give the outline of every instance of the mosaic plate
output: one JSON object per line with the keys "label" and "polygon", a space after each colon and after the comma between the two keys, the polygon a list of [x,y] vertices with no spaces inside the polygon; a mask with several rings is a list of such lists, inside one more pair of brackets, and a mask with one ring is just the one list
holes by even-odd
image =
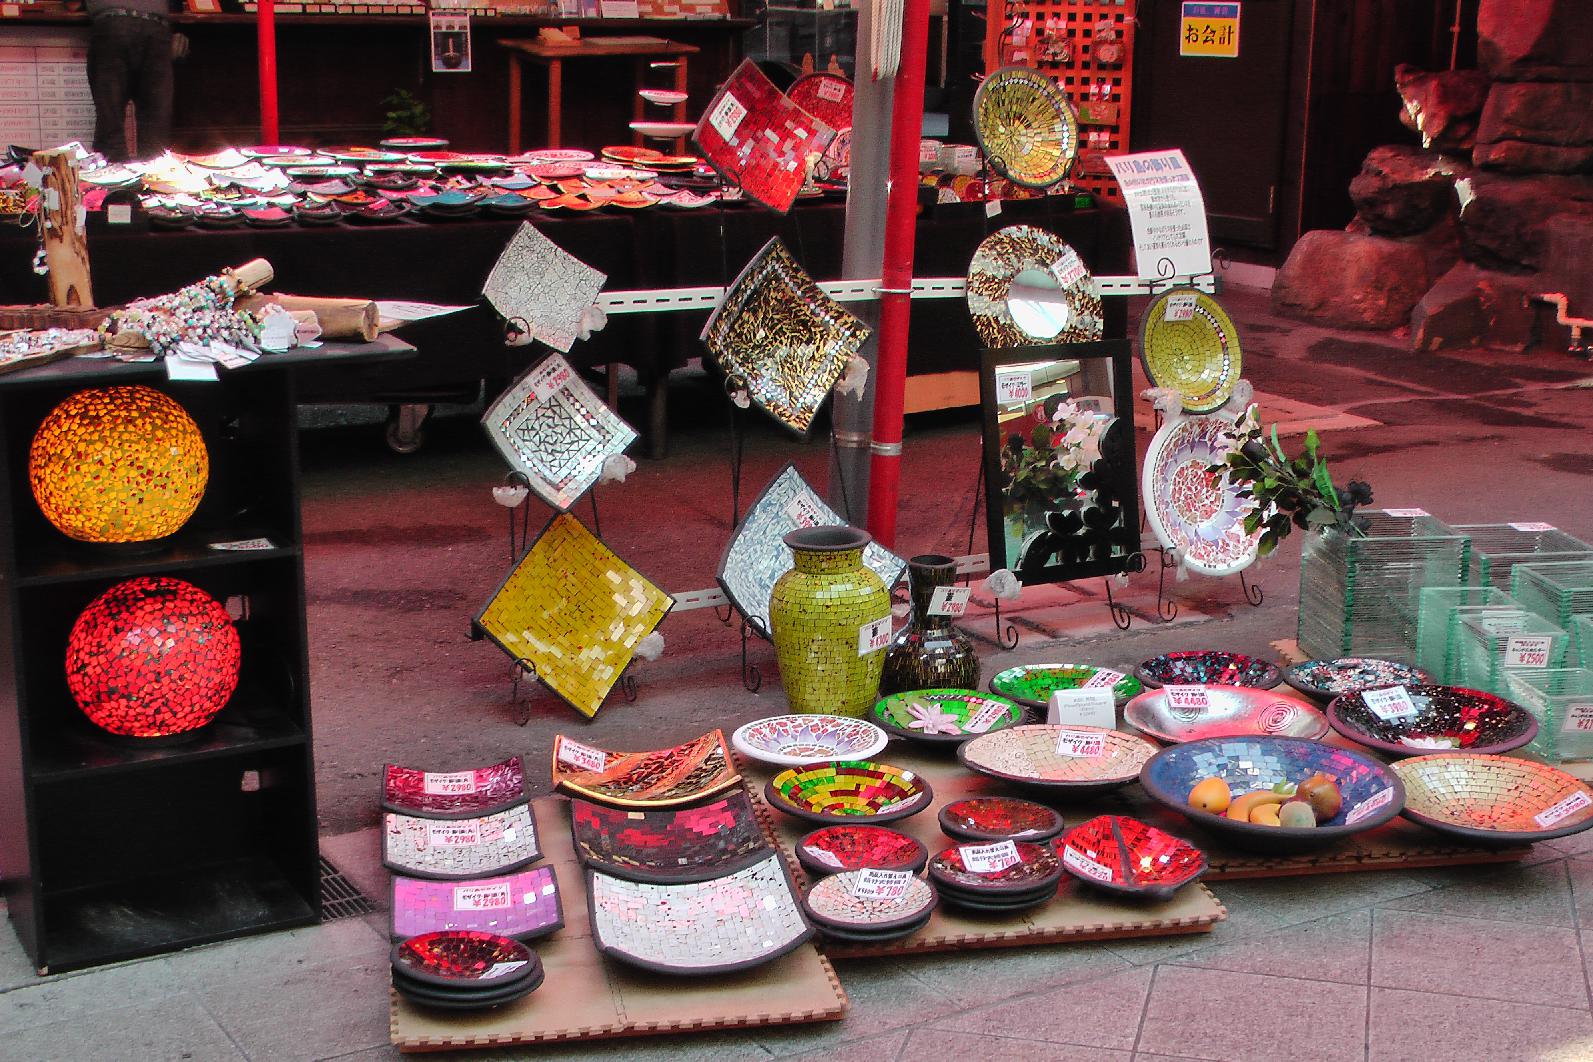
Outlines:
{"label": "mosaic plate", "polygon": [[1090,819],[1069,831],[1058,849],[1065,869],[1080,880],[1107,891],[1167,900],[1181,887],[1202,877],[1208,865],[1204,853],[1187,841],[1138,820],[1124,816],[1106,815]]}
{"label": "mosaic plate", "polygon": [[1529,744],[1538,733],[1538,721],[1526,708],[1484,691],[1444,685],[1409,685],[1404,687],[1417,712],[1407,717],[1389,720],[1378,716],[1367,703],[1365,691],[1343,694],[1330,702],[1326,715],[1334,730],[1352,741],[1397,757],[1449,752],[1500,754]]}
{"label": "mosaic plate", "polygon": [[793,766],[831,760],[868,759],[883,750],[889,740],[886,733],[873,723],[849,717],[813,714],[789,714],[752,721],[734,730],[731,740],[736,751],[757,761],[782,766]]}
{"label": "mosaic plate", "polygon": [[568,163],[583,163],[591,161],[596,157],[594,153],[585,149],[563,148],[545,148],[525,152],[510,160],[516,164],[537,165]]}
{"label": "mosaic plate", "polygon": [[518,562],[477,619],[477,627],[514,660],[532,668],[537,678],[584,716],[594,716],[634,655],[636,645],[658,626],[675,601],[624,562],[570,514],[556,515]]}
{"label": "mosaic plate", "polygon": [[1433,829],[1474,843],[1515,845],[1532,843],[1574,834],[1593,827],[1593,787],[1559,769],[1539,762],[1492,755],[1461,754],[1414,757],[1391,765],[1407,789],[1404,817]]}
{"label": "mosaic plate", "polygon": [[796,817],[817,822],[866,818],[875,823],[895,821],[916,814],[931,805],[933,794],[928,782],[910,770],[870,761],[836,761],[831,763],[792,768],[778,774],[767,783],[765,795],[770,806]]}
{"label": "mosaic plate", "polygon": [[1052,78],[1044,73],[1028,66],[1009,66],[998,69],[984,79],[976,91],[973,106],[974,133],[991,169],[1021,186],[1047,188],[1065,178],[1078,150],[1078,120],[1071,104]]}
{"label": "mosaic plate", "polygon": [[439,882],[394,875],[392,882],[392,926],[394,936],[401,938],[445,930],[473,930],[528,940],[551,933],[563,927],[562,906],[553,867],[541,866],[509,875],[450,882]]}
{"label": "mosaic plate", "polygon": [[499,811],[527,800],[522,759],[517,756],[491,766],[456,772],[427,772],[388,763],[384,768],[382,808],[416,817],[445,818],[477,817]]}
{"label": "mosaic plate", "polygon": [[[1089,683],[1102,669],[1092,665],[1069,663],[1018,665],[999,672],[989,681],[989,690],[1028,707],[1048,710],[1051,693],[1059,689],[1078,689]],[[1114,700],[1120,705],[1143,690],[1142,684],[1133,675],[1125,675],[1113,685]]]}
{"label": "mosaic plate", "polygon": [[928,854],[924,845],[913,837],[881,826],[845,824],[825,826],[804,836],[793,849],[798,861],[809,873],[821,875],[865,868],[920,871],[927,862]]}
{"label": "mosaic plate", "polygon": [[1147,374],[1155,387],[1175,390],[1181,395],[1184,412],[1200,414],[1213,412],[1226,404],[1242,374],[1242,355],[1238,335],[1231,319],[1213,297],[1193,287],[1174,287],[1162,293],[1149,305],[1140,321],[1141,355]]}
{"label": "mosaic plate", "polygon": [[1043,842],[1059,835],[1064,827],[1063,817],[1053,809],[1030,801],[1004,797],[980,797],[960,800],[942,807],[937,815],[942,832],[958,840],[975,842],[984,841],[1017,840]]}
{"label": "mosaic plate", "polygon": [[429,990],[415,983],[394,977],[393,988],[408,1001],[419,1006],[445,1012],[480,1011],[502,1006],[522,998],[539,988],[545,980],[545,972],[540,972],[531,978],[490,991],[462,993],[457,991]]}
{"label": "mosaic plate", "polygon": [[1158,540],[1191,570],[1210,576],[1230,575],[1246,568],[1256,560],[1262,528],[1247,535],[1242,522],[1254,503],[1238,495],[1238,487],[1224,474],[1212,474],[1208,468],[1225,462],[1231,444],[1226,434],[1232,423],[1222,415],[1173,417],[1152,438],[1142,471],[1142,491],[1150,524]]}
{"label": "mosaic plate", "polygon": [[1055,886],[1064,872],[1056,853],[1048,845],[1019,841],[1014,843],[1019,862],[999,871],[975,871],[967,869],[963,860],[962,845],[948,847],[933,857],[928,864],[928,876],[938,885],[948,886],[954,891],[994,899],[1004,894],[1028,894]]}
{"label": "mosaic plate", "polygon": [[788,99],[750,58],[746,60],[729,76],[706,107],[692,137],[704,159],[734,187],[781,214],[790,209],[816,158],[822,154],[833,135],[833,129]]}
{"label": "mosaic plate", "polygon": [[1321,700],[1329,700],[1342,694],[1373,688],[1395,685],[1422,685],[1432,683],[1433,677],[1421,668],[1399,662],[1365,657],[1348,657],[1330,660],[1309,660],[1283,669],[1283,680],[1293,688]]}
{"label": "mosaic plate", "polygon": [[[717,568],[717,581],[734,607],[759,636],[770,638],[770,602],[774,583],[794,565],[793,555],[782,539],[788,532],[805,527],[844,525],[846,521],[823,501],[792,464],[787,465],[766,485],[730,538]],[[889,588],[894,587],[905,576],[906,561],[872,541],[863,550],[863,561]]]}
{"label": "mosaic plate", "polygon": [[[978,773],[1064,795],[1089,795],[1126,785],[1139,776],[1142,767],[1156,751],[1156,746],[1146,738],[1115,730],[1092,727],[1030,724],[979,737],[958,747],[957,756],[966,767]],[[1057,752],[1061,730],[1103,735],[1104,751],[1098,756],[1069,756]]]}
{"label": "mosaic plate", "polygon": [[[529,222],[524,222],[515,232],[496,261],[485,282],[482,293],[503,319],[522,325],[531,337],[568,354],[579,333],[583,314],[595,301],[607,276],[567,252]],[[413,196],[411,201],[421,205]]]}
{"label": "mosaic plate", "polygon": [[935,889],[923,879],[914,877],[900,896],[892,898],[874,898],[855,894],[861,875],[861,871],[846,871],[818,880],[803,898],[803,906],[809,917],[823,928],[837,928],[854,932],[878,932],[920,925],[928,918],[938,903]]}
{"label": "mosaic plate", "polygon": [[500,875],[541,858],[534,816],[528,803],[479,818],[442,820],[421,818],[390,812],[384,815],[383,865],[395,873],[435,879],[454,880]]}
{"label": "mosaic plate", "polygon": [[812,936],[814,930],[804,917],[782,857],[772,852],[766,860],[731,875],[698,883],[665,885],[630,882],[589,870],[587,876],[594,944],[601,953],[635,966],[664,973],[706,975],[754,967],[770,961],[798,947]]}
{"label": "mosaic plate", "polygon": [[833,129],[846,129],[851,127],[854,92],[852,82],[847,78],[827,72],[816,72],[798,78],[786,92],[787,96],[800,107]]}
{"label": "mosaic plate", "polygon": [[[1102,306],[1091,274],[1075,249],[1049,231],[1026,225],[1006,227],[985,238],[971,258],[967,280],[967,302],[974,326],[987,348],[1001,348],[1041,344],[1082,342],[1101,339],[1103,328]],[[1016,282],[1021,287],[1056,287],[1043,306],[1020,299],[1020,306],[1035,306],[1035,312],[1022,314],[1029,331],[1015,318],[1009,300]]]}
{"label": "mosaic plate", "polygon": [[1124,709],[1124,721],[1141,732],[1165,742],[1182,742],[1212,737],[1265,735],[1319,739],[1329,732],[1328,720],[1321,711],[1299,699],[1269,691],[1237,686],[1204,686],[1206,707],[1187,707],[1171,704],[1166,689],[1151,689],[1132,699]]}
{"label": "mosaic plate", "polygon": [[883,698],[874,705],[871,718],[893,735],[930,744],[957,744],[976,736],[1023,723],[1027,715],[1023,708],[1004,697],[957,689],[926,689],[906,691]]}
{"label": "mosaic plate", "polygon": [[[625,808],[661,808],[689,804],[713,796],[737,785],[740,779],[721,730],[716,730],[672,748],[630,753],[595,749],[559,735],[554,738],[552,775],[557,789],[607,805]],[[595,767],[600,757],[603,767]]]}
{"label": "mosaic plate", "polygon": [[711,355],[726,374],[745,383],[753,403],[800,436],[806,437],[817,412],[871,330],[819,287],[790,254],[778,237],[773,237],[746,266],[709,319],[702,336]]}
{"label": "mosaic plate", "polygon": [[1270,689],[1276,687],[1282,680],[1281,672],[1274,664],[1248,655],[1216,650],[1199,650],[1165,653],[1142,662],[1136,669],[1136,675],[1145,687],[1154,688],[1166,685],[1226,685]]}
{"label": "mosaic plate", "polygon": [[435,988],[486,990],[531,980],[541,973],[541,965],[536,956],[525,944],[505,936],[487,932],[456,930],[446,930],[415,936],[393,945],[391,963],[395,976]]}
{"label": "mosaic plate", "polygon": [[725,876],[760,860],[770,851],[747,796],[740,791],[718,801],[692,808],[643,811],[612,808],[577,799],[571,801],[572,836],[577,856],[585,866],[613,876],[641,882],[687,883]]}

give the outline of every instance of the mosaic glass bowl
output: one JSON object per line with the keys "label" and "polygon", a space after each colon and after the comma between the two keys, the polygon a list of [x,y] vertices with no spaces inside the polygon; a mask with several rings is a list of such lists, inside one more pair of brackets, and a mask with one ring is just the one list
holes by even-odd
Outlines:
{"label": "mosaic glass bowl", "polygon": [[[1404,786],[1388,766],[1362,753],[1302,739],[1274,737],[1204,739],[1165,747],[1147,762],[1139,780],[1147,793],[1160,803],[1241,847],[1264,852],[1297,852],[1326,847],[1343,838],[1381,825],[1398,815],[1404,803]],[[1338,814],[1314,828],[1273,827],[1230,819],[1189,806],[1187,797],[1196,784],[1209,777],[1222,777],[1235,795],[1269,789],[1281,782],[1296,783],[1319,771],[1336,779],[1344,802]]]}
{"label": "mosaic glass bowl", "polygon": [[959,800],[944,806],[938,811],[938,821],[943,832],[957,840],[977,842],[984,841],[1017,840],[1043,842],[1059,835],[1064,828],[1063,817],[1053,809],[1030,801],[1004,797],[978,797]]}
{"label": "mosaic glass bowl", "polygon": [[[798,947],[812,936],[813,929],[803,914],[783,859],[773,852],[760,863],[724,877],[690,884],[655,884],[631,882],[589,870],[587,876],[594,944],[601,953],[641,968],[669,974],[708,975],[753,967],[770,961]],[[659,916],[661,909],[670,912],[667,918]]]}
{"label": "mosaic glass bowl", "polygon": [[389,812],[384,815],[383,864],[392,872],[418,877],[447,880],[479,878],[506,873],[541,858],[534,817],[529,804],[523,804],[480,818],[442,820],[421,818]]}
{"label": "mosaic glass bowl", "polygon": [[541,866],[505,876],[444,882],[395,875],[392,880],[392,927],[394,935],[401,938],[445,930],[469,930],[499,934],[526,941],[554,932],[563,927],[562,906],[553,867]]}
{"label": "mosaic glass bowl", "polygon": [[900,692],[881,699],[873,706],[871,718],[892,735],[928,744],[955,745],[976,736],[1023,723],[1026,716],[1024,709],[1006,698],[957,689],[925,689]]}
{"label": "mosaic glass bowl", "polygon": [[642,882],[685,883],[725,876],[760,860],[770,851],[745,792],[738,792],[717,801],[691,808],[645,811],[614,809],[579,799],[571,800],[572,835],[576,854],[584,865],[614,876]]}
{"label": "mosaic glass bowl", "polygon": [[1308,660],[1283,669],[1283,680],[1296,690],[1318,699],[1326,701],[1343,694],[1371,688],[1395,685],[1420,685],[1432,683],[1434,677],[1421,668],[1395,661],[1366,657],[1346,657],[1330,660]]}
{"label": "mosaic glass bowl", "polygon": [[1495,755],[1525,746],[1537,736],[1538,722],[1531,712],[1516,703],[1483,691],[1454,686],[1416,685],[1403,687],[1418,710],[1414,716],[1387,721],[1374,713],[1365,700],[1365,691],[1344,694],[1334,699],[1327,708],[1328,720],[1336,731],[1353,741],[1396,757],[1453,751]]}
{"label": "mosaic glass bowl", "polygon": [[1228,402],[1242,373],[1242,354],[1238,334],[1233,322],[1214,297],[1192,287],[1183,286],[1167,289],[1149,304],[1140,321],[1141,355],[1147,374],[1154,386],[1179,392],[1184,412],[1201,414],[1214,412]]}
{"label": "mosaic glass bowl", "polygon": [[1204,708],[1169,704],[1169,695],[1164,688],[1151,689],[1132,699],[1124,709],[1124,721],[1138,730],[1164,742],[1174,743],[1213,737],[1263,735],[1319,739],[1329,732],[1328,720],[1318,709],[1302,700],[1270,691],[1239,686],[1202,686],[1208,704]]}
{"label": "mosaic glass bowl", "polygon": [[928,919],[939,901],[935,889],[921,878],[913,877],[900,897],[880,898],[854,895],[861,871],[847,871],[819,879],[803,898],[803,907],[810,919],[825,929],[836,928],[854,933],[881,933],[920,926]]}
{"label": "mosaic glass bowl", "polygon": [[1078,150],[1078,120],[1071,104],[1051,76],[1031,67],[1015,65],[999,68],[984,79],[976,91],[973,106],[974,131],[981,150],[992,170],[1018,184],[1035,188],[1047,188],[1065,178]]}
{"label": "mosaic glass bowl", "polygon": [[1136,669],[1136,674],[1145,687],[1153,688],[1168,685],[1226,685],[1270,689],[1280,684],[1282,677],[1280,669],[1271,663],[1243,654],[1212,650],[1168,652],[1142,662]]}
{"label": "mosaic glass bowl", "polygon": [[[966,291],[967,304],[975,329],[988,348],[1006,348],[1048,343],[1083,342],[1100,339],[1104,328],[1101,303],[1092,276],[1077,252],[1058,236],[1033,226],[1019,225],[1006,227],[985,238],[970,260]],[[1057,289],[1027,330],[1012,311],[1014,287],[1033,277]]]}
{"label": "mosaic glass bowl", "polygon": [[866,818],[875,823],[895,821],[916,814],[929,806],[934,796],[929,784],[914,772],[890,765],[869,761],[836,761],[830,763],[792,768],[778,774],[767,783],[765,794],[770,805],[786,813],[805,820],[824,823]]}
{"label": "mosaic glass bowl", "polygon": [[535,954],[524,943],[495,933],[463,930],[447,930],[427,933],[405,939],[392,947],[391,962],[395,977],[443,989],[489,989],[529,980],[540,973],[540,964]]}
{"label": "mosaic glass bowl", "polygon": [[393,988],[410,1003],[433,1010],[450,1011],[479,1011],[494,1008],[520,999],[539,988],[545,980],[545,973],[538,964],[536,973],[531,977],[500,988],[476,991],[445,990],[430,988],[397,976],[393,978]]}
{"label": "mosaic glass bowl", "polygon": [[1577,833],[1593,826],[1593,787],[1550,765],[1509,757],[1474,754],[1419,756],[1395,763],[1391,768],[1406,786],[1405,817],[1437,831],[1475,843],[1498,845],[1528,844]]}
{"label": "mosaic glass bowl", "polygon": [[[1083,796],[1104,792],[1130,783],[1138,777],[1143,766],[1156,752],[1155,744],[1139,735],[1093,727],[1032,724],[1003,730],[971,740],[958,747],[957,754],[963,765],[978,773],[1041,790],[1054,795]],[[1088,757],[1066,756],[1057,752],[1058,736],[1061,729],[1101,734],[1105,743],[1103,755]]]}
{"label": "mosaic glass bowl", "polygon": [[796,844],[794,851],[800,865],[811,874],[821,875],[866,868],[918,871],[926,864],[928,856],[926,847],[914,837],[884,827],[862,824],[827,825],[806,835]]}
{"label": "mosaic glass bowl", "polygon": [[847,78],[826,72],[815,72],[798,78],[786,92],[787,96],[805,111],[837,130],[851,127],[854,90],[853,85]]}
{"label": "mosaic glass bowl", "polygon": [[[1081,688],[1092,680],[1102,669],[1092,665],[1069,663],[1048,664],[1018,665],[999,672],[990,680],[989,687],[991,691],[1031,708],[1048,709],[1051,692]],[[1141,692],[1144,686],[1133,675],[1125,675],[1113,685],[1114,698],[1120,706]]]}
{"label": "mosaic glass bowl", "polygon": [[[552,768],[555,787],[570,794],[615,807],[630,808],[664,808],[697,802],[736,786],[741,780],[721,730],[717,730],[668,749],[629,753],[594,749],[560,735],[555,737]],[[603,768],[594,768],[597,756],[602,758]],[[591,761],[592,769],[582,765]]]}
{"label": "mosaic glass bowl", "polygon": [[1198,879],[1207,869],[1206,855],[1189,842],[1136,819],[1114,814],[1095,817],[1068,831],[1058,848],[1064,868],[1082,881],[1107,891],[1156,899],[1168,899],[1183,886]]}
{"label": "mosaic glass bowl", "polygon": [[967,869],[964,863],[961,846],[950,846],[937,854],[928,862],[928,875],[937,886],[948,889],[954,894],[971,894],[996,898],[1006,894],[1026,895],[1053,888],[1062,876],[1063,870],[1059,858],[1049,845],[1019,841],[1014,843],[1019,862],[998,871],[976,871]]}
{"label": "mosaic glass bowl", "polygon": [[1220,413],[1207,416],[1195,415],[1170,418],[1153,436],[1143,464],[1141,485],[1148,522],[1159,543],[1176,552],[1180,561],[1190,570],[1209,576],[1225,576],[1246,569],[1257,558],[1261,531],[1246,533],[1243,520],[1254,506],[1253,500],[1239,496],[1239,486],[1226,475],[1210,472],[1212,466],[1224,464],[1231,447],[1232,420]]}
{"label": "mosaic glass bowl", "polygon": [[828,715],[791,714],[766,718],[747,723],[733,732],[731,741],[737,751],[755,760],[780,766],[792,766],[841,759],[866,760],[883,750],[889,738],[879,727],[866,721],[848,717]]}
{"label": "mosaic glass bowl", "polygon": [[477,817],[500,811],[527,800],[522,759],[516,756],[492,766],[457,772],[427,772],[392,764],[384,766],[382,805],[384,809],[418,817],[443,818]]}

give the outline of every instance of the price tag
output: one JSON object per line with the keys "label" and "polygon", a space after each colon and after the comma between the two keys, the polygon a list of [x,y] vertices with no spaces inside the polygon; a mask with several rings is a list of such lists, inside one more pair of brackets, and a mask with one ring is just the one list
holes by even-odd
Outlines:
{"label": "price tag", "polygon": [[533,395],[539,400],[545,400],[568,385],[574,378],[573,369],[562,358],[554,356],[540,369],[532,381]]}
{"label": "price tag", "polygon": [[1051,724],[1065,726],[1089,726],[1109,730],[1116,727],[1116,709],[1114,696],[1110,688],[1081,688],[1075,689],[1059,689],[1052,692],[1049,701],[1047,721]]}
{"label": "price tag", "polygon": [[1014,842],[1009,840],[985,845],[965,845],[958,848],[961,861],[966,869],[975,873],[996,873],[1021,862]]}
{"label": "price tag", "polygon": [[816,93],[819,98],[831,102],[840,102],[845,96],[845,85],[839,80],[828,79],[821,82]]}
{"label": "price tag", "polygon": [[1544,828],[1550,827],[1571,815],[1593,804],[1584,791],[1579,790],[1534,816],[1534,821]]}
{"label": "price tag", "polygon": [[453,910],[458,911],[477,911],[506,909],[512,907],[512,898],[510,886],[506,881],[497,884],[457,886],[453,888]]}
{"label": "price tag", "polygon": [[934,166],[938,164],[940,142],[930,139],[921,139],[919,145],[919,162],[921,166]]}
{"label": "price tag", "polygon": [[709,124],[727,141],[731,140],[742,121],[748,113],[747,108],[740,103],[733,94],[726,92],[708,116]]}
{"label": "price tag", "polygon": [[1064,846],[1062,853],[1063,864],[1092,879],[1110,884],[1113,879],[1112,871],[1102,864],[1090,858],[1071,846]]}
{"label": "price tag", "polygon": [[850,882],[849,890],[853,896],[862,899],[894,900],[904,896],[914,876],[910,871],[893,871],[874,868],[866,868],[857,872]]}
{"label": "price tag", "polygon": [[1032,378],[1030,371],[1025,369],[1017,370],[998,370],[995,375],[997,402],[1003,404],[1028,401],[1033,397]]}
{"label": "price tag", "polygon": [[106,207],[106,215],[107,223],[113,225],[123,225],[130,224],[132,220],[132,208],[130,204],[111,204]]}
{"label": "price tag", "polygon": [[247,551],[268,550],[276,548],[274,543],[269,538],[253,538],[255,539],[236,540],[223,542],[209,543],[207,548],[220,551]]}
{"label": "price tag", "polygon": [[[1008,715],[1009,707],[998,702],[990,702],[969,718],[962,728],[964,733],[983,734],[994,724]],[[972,704],[981,702],[973,697],[967,703]]]}
{"label": "price tag", "polygon": [[1478,617],[1478,625],[1485,635],[1512,634],[1520,631],[1525,627],[1526,619],[1523,613],[1516,611],[1503,611],[1496,615],[1485,614]]}
{"label": "price tag", "polygon": [[864,656],[870,653],[882,650],[888,646],[892,631],[892,618],[888,615],[860,627],[858,635],[858,656]]}
{"label": "price tag", "polygon": [[1385,721],[1394,721],[1414,716],[1419,712],[1404,685],[1386,688],[1365,690],[1361,695],[1364,702],[1374,715]]}
{"label": "price tag", "polygon": [[596,772],[604,769],[607,764],[607,755],[602,751],[568,739],[560,741],[558,759],[580,770]]}
{"label": "price tag", "polygon": [[1001,200],[997,199],[986,200],[985,207],[985,212],[988,219],[999,215],[1002,211],[1002,207]]}
{"label": "price tag", "polygon": [[1210,698],[1206,687],[1197,685],[1168,685],[1163,688],[1170,708],[1188,711],[1204,711],[1210,707]]}
{"label": "price tag", "polygon": [[1112,688],[1124,678],[1124,673],[1109,669],[1099,668],[1080,688],[1088,689],[1107,688]]}
{"label": "price tag", "polygon": [[1508,526],[1515,530],[1525,532],[1544,532],[1553,531],[1557,529],[1554,525],[1548,523],[1538,522],[1512,522]]}
{"label": "price tag", "polygon": [[807,494],[797,494],[785,505],[785,513],[800,528],[813,527],[828,523],[829,519],[823,512],[814,498]]}
{"label": "price tag", "polygon": [[1507,638],[1504,664],[1505,668],[1548,668],[1552,640],[1551,636],[1518,635]]}
{"label": "price tag", "polygon": [[1593,733],[1593,703],[1569,705],[1565,708],[1560,729],[1561,734],[1578,734]]}
{"label": "price tag", "polygon": [[526,962],[522,960],[495,964],[485,972],[482,979],[492,979],[505,976],[525,966]]}
{"label": "price tag", "polygon": [[427,840],[429,845],[440,847],[462,847],[476,845],[481,841],[477,824],[472,822],[448,822],[432,821],[427,823]]}
{"label": "price tag", "polygon": [[1358,804],[1347,813],[1345,817],[1346,825],[1354,824],[1366,818],[1392,801],[1394,793],[1393,787],[1387,787]]}
{"label": "price tag", "polygon": [[1187,322],[1193,320],[1197,303],[1197,296],[1193,293],[1179,293],[1168,296],[1165,304],[1164,320],[1168,322]]}
{"label": "price tag", "polygon": [[437,795],[471,795],[477,793],[477,785],[474,771],[448,773],[423,773],[423,791],[428,794]]}
{"label": "price tag", "polygon": [[818,861],[828,866],[838,869],[844,869],[844,864],[835,854],[828,850],[814,846],[806,846],[806,852]]}
{"label": "price tag", "polygon": [[1080,257],[1075,253],[1065,255],[1053,264],[1051,270],[1059,286],[1065,289],[1075,284],[1088,275],[1088,269]]}
{"label": "price tag", "polygon": [[971,594],[971,588],[964,586],[944,586],[936,588],[932,595],[928,610],[928,615],[962,616],[966,611]]}
{"label": "price tag", "polygon": [[1394,517],[1411,518],[1423,517],[1429,515],[1426,510],[1418,508],[1389,508],[1383,510],[1386,515]]}
{"label": "price tag", "polygon": [[1097,758],[1105,753],[1105,733],[1097,731],[1087,731],[1072,729],[1063,729],[1058,732],[1056,751],[1058,755],[1074,758]]}

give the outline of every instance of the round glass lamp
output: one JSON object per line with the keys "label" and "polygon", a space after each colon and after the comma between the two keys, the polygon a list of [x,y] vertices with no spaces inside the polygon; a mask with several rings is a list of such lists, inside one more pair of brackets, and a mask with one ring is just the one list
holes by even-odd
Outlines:
{"label": "round glass lamp", "polygon": [[66,653],[67,684],[74,700],[93,723],[115,736],[145,739],[170,738],[203,728],[224,708],[237,685],[241,658],[240,638],[223,605],[191,583],[168,577],[139,577],[117,584],[91,602],[79,616],[70,633]]}
{"label": "round glass lamp", "polygon": [[30,483],[38,505],[50,523],[73,540],[102,544],[150,543],[175,533],[193,515],[205,491],[209,468],[208,452],[198,426],[178,402],[154,388],[136,385],[87,389],[71,395],[52,410],[33,437],[29,463]]}

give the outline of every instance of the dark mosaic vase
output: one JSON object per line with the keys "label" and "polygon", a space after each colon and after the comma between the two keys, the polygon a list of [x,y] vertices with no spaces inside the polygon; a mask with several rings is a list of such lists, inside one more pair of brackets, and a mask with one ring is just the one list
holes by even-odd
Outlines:
{"label": "dark mosaic vase", "polygon": [[887,650],[880,690],[882,696],[909,690],[937,688],[977,689],[981,667],[971,639],[954,627],[950,616],[928,614],[936,588],[953,585],[956,577],[955,564],[951,557],[930,554],[914,557],[908,563],[912,610],[909,622],[893,639]]}

